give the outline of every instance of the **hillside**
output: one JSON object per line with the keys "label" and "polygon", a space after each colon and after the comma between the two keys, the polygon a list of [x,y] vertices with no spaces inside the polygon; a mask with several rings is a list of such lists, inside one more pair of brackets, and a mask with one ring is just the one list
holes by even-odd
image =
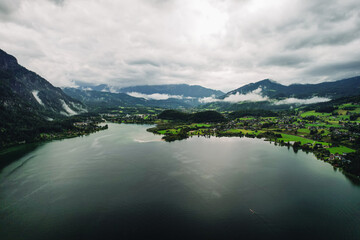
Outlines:
{"label": "hillside", "polygon": [[0,50],[0,142],[0,148],[6,145],[16,142],[31,141],[40,134],[38,133],[53,131],[60,132],[71,127],[71,122],[58,122],[57,120],[65,121],[68,116],[74,115],[85,112],[85,106],[80,102],[68,96],[59,88],[55,87],[43,78],[31,71],[30,71],[18,64],[16,58]]}
{"label": "hillside", "polygon": [[55,87],[42,77],[18,64],[16,58],[1,50],[0,51],[0,104],[3,108],[5,112],[14,112],[15,109],[21,109],[30,111],[34,114],[41,116],[45,119],[56,117],[61,115],[66,116],[74,115],[86,111],[82,103],[68,96],[59,88]]}
{"label": "hillside", "polygon": [[247,94],[256,90],[261,89],[260,94],[267,97],[271,99],[293,98],[306,99],[311,98],[315,96],[320,97],[324,97],[332,99],[343,97],[351,96],[360,95],[360,76],[344,79],[332,82],[325,82],[317,84],[294,84],[287,86],[283,85],[271,80],[267,79],[255,83],[251,83],[229,92],[218,99],[223,99],[231,95],[238,94]]}

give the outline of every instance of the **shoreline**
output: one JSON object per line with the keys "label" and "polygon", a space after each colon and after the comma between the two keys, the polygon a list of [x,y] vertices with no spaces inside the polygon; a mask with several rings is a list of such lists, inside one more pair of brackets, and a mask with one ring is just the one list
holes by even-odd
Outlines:
{"label": "shoreline", "polygon": [[[180,141],[194,136],[209,137],[241,137],[262,139],[264,141],[269,141],[271,144],[273,141],[275,146],[287,147],[291,147],[295,153],[299,150],[301,150],[304,152],[309,152],[313,154],[317,160],[320,160],[326,163],[328,163],[336,169],[343,173],[347,177],[357,181],[360,185],[360,176],[346,171],[342,166],[337,165],[337,162],[332,162],[324,158],[324,154],[316,150],[315,152],[313,148],[308,147],[308,145],[304,144],[303,145],[299,144],[293,145],[298,142],[294,141],[294,143],[281,141],[279,141],[275,134],[282,134],[277,132],[271,132],[274,138],[264,136],[259,134],[259,135],[248,134],[238,133],[233,134],[229,133],[219,132],[216,131],[209,134],[196,134],[192,135],[187,133],[179,136],[178,132],[174,134],[172,133],[167,133],[163,134],[151,128],[146,131],[151,132],[154,134],[164,136],[161,138],[168,142],[179,140]],[[323,149],[327,150],[324,148],[319,148]]]}

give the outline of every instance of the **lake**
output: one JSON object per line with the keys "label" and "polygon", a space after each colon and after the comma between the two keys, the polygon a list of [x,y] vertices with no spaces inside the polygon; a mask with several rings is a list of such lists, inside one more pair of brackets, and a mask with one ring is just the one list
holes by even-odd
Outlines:
{"label": "lake", "polygon": [[360,187],[354,184],[329,164],[317,160],[313,154],[301,152],[294,153],[292,148],[280,147],[260,139],[240,138],[214,138],[196,137],[170,143],[162,141],[160,136],[145,131],[150,126],[109,124],[109,129],[86,136],[41,144],[14,152],[1,155],[1,161],[10,161],[0,172],[0,240],[38,239],[236,239],[360,239]]}

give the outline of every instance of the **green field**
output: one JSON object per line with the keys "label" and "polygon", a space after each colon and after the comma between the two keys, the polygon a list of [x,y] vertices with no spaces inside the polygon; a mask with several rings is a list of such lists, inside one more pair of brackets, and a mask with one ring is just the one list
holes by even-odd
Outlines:
{"label": "green field", "polygon": [[252,117],[244,117],[242,118],[238,118],[235,120],[241,120],[239,121],[248,120],[252,120],[256,118]]}
{"label": "green field", "polygon": [[339,146],[341,147],[335,147],[329,148],[327,149],[331,152],[330,153],[334,154],[339,153],[339,154],[348,153],[355,152],[355,150],[349,148],[344,146]]}
{"label": "green field", "polygon": [[356,113],[360,113],[360,108],[357,108],[354,110],[350,112]]}
{"label": "green field", "polygon": [[188,127],[199,127],[197,128],[202,127],[211,127],[211,124],[192,124]]}
{"label": "green field", "polygon": [[161,130],[157,132],[161,134],[171,133],[172,134],[176,134],[180,132],[180,128],[178,129],[173,129]]}
{"label": "green field", "polygon": [[279,140],[283,140],[285,142],[290,142],[292,141],[301,142],[302,146],[304,144],[310,143],[312,144],[319,143],[323,145],[329,145],[329,143],[323,142],[319,142],[314,140],[301,137],[287,134],[280,133],[282,136],[282,138],[277,139]]}
{"label": "green field", "polygon": [[338,124],[306,124],[307,128],[309,126],[320,127],[324,127],[328,128],[332,127],[337,128],[342,126]]}
{"label": "green field", "polygon": [[264,132],[265,131],[258,131],[256,132],[251,130],[239,129],[230,129],[223,132],[226,133],[235,133],[250,134],[257,135]]}
{"label": "green field", "polygon": [[310,130],[305,128],[301,128],[303,129],[298,129],[298,133],[301,133],[310,134]]}
{"label": "green field", "polygon": [[311,111],[308,111],[301,114],[301,117],[315,116],[319,117],[317,116],[329,116],[332,114],[330,113],[323,113],[315,112],[315,110]]}
{"label": "green field", "polygon": [[346,115],[348,111],[346,110],[341,109],[334,111],[341,115]]}

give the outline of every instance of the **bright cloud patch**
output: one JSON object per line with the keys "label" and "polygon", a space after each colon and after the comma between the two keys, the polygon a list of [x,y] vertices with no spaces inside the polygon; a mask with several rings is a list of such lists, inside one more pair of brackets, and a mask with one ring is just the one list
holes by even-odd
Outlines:
{"label": "bright cloud patch", "polygon": [[266,96],[264,97],[260,94],[262,90],[263,89],[259,88],[247,94],[242,94],[238,93],[231,95],[225,98],[224,101],[234,103],[244,101],[251,101],[255,102],[260,101],[265,101],[270,100]]}
{"label": "bright cloud patch", "polygon": [[199,99],[199,102],[202,103],[209,103],[214,102],[221,101],[223,100],[217,99],[216,100],[215,95],[210,96],[212,97],[206,97]]}
{"label": "bright cloud patch", "polygon": [[137,92],[128,92],[127,94],[133,97],[139,98],[143,98],[149,100],[166,100],[170,98],[179,99],[183,99],[184,97],[180,95],[172,95],[156,93],[152,94],[145,94]]}
{"label": "bright cloud patch", "polygon": [[44,104],[41,99],[40,99],[38,95],[39,91],[35,90],[31,92],[33,93],[32,94],[36,100],[39,104],[44,106]]}
{"label": "bright cloud patch", "polygon": [[200,99],[199,101],[202,103],[207,103],[221,101],[226,102],[237,103],[235,102],[250,101],[254,102],[261,101],[265,101],[269,100],[269,98],[261,95],[262,88],[259,88],[255,90],[246,94],[242,94],[238,93],[230,95],[227,97],[221,100],[222,99],[216,99],[214,96]]}
{"label": "bright cloud patch", "polygon": [[293,98],[289,98],[282,100],[281,100],[275,103],[276,105],[289,104],[310,104],[323,102],[327,102],[331,100],[331,99],[323,97],[312,97],[314,98],[304,99]]}
{"label": "bright cloud patch", "polygon": [[[215,96],[208,97],[200,99],[199,98],[199,102],[203,103],[220,102],[228,102],[235,103],[245,101],[257,102],[260,101],[268,101],[272,100],[270,99],[266,96],[261,96],[262,88],[259,88],[255,90],[246,94],[241,94],[237,92],[236,94],[229,95],[229,96],[223,99],[216,99]],[[320,97],[314,97],[309,99],[289,98],[274,102],[275,105],[292,104],[298,104],[300,105],[317,103],[330,101],[331,99],[330,98]]]}

